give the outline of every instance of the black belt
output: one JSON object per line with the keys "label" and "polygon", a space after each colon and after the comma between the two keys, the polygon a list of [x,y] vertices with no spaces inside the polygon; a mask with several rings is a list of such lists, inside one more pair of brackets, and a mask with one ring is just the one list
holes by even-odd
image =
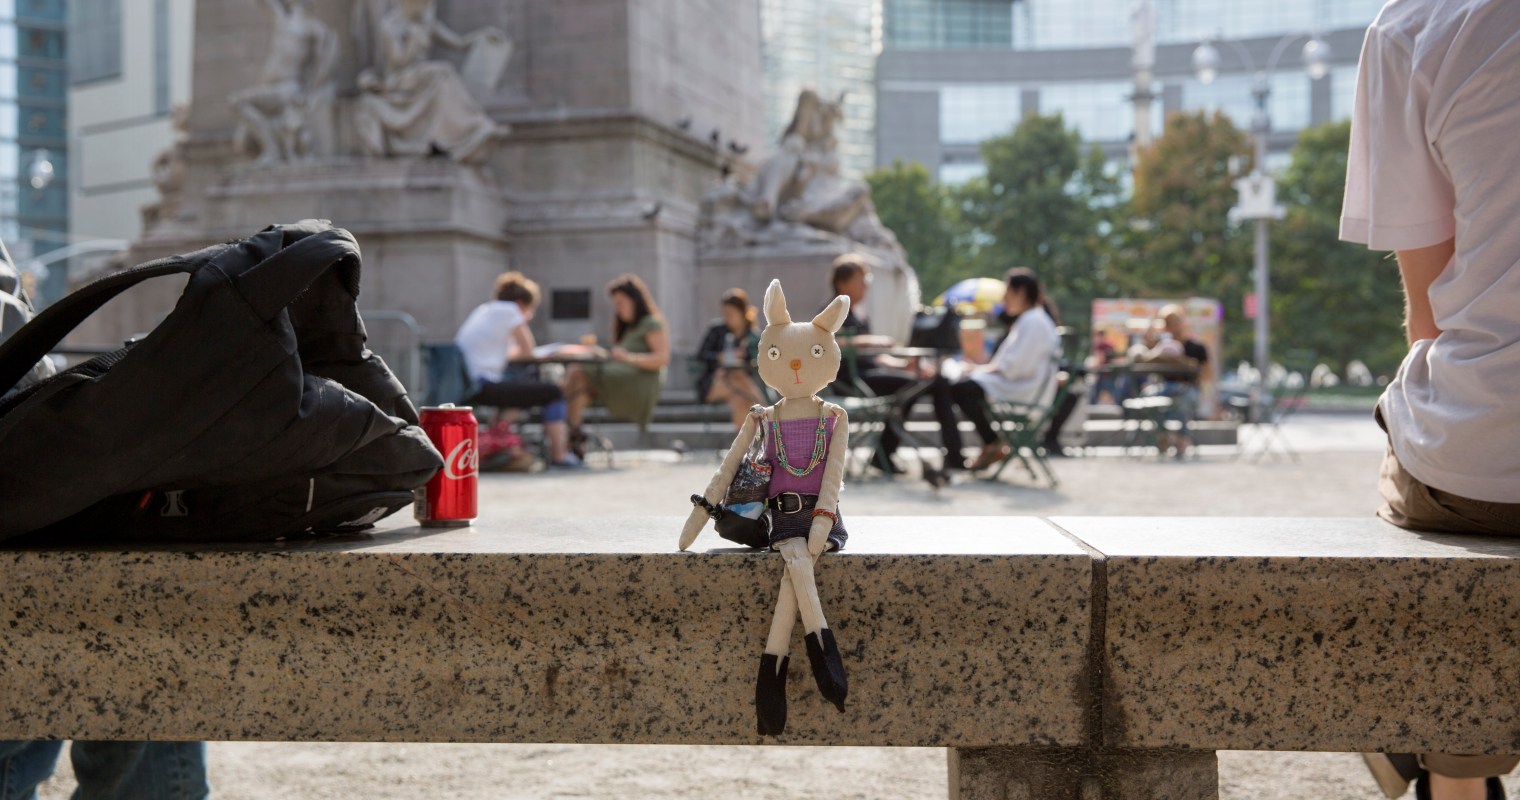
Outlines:
{"label": "black belt", "polygon": [[814,494],[803,494],[795,492],[784,492],[768,499],[765,503],[767,507],[788,515],[800,513],[815,507],[817,503],[818,495]]}

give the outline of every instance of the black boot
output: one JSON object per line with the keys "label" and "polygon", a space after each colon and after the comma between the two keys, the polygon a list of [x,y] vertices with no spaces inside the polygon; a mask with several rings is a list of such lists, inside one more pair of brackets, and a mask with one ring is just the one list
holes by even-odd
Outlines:
{"label": "black boot", "polygon": [[778,663],[778,657],[771,654],[762,654],[756,686],[755,702],[757,718],[757,730],[759,734],[774,736],[784,732],[787,714],[786,701],[786,682],[789,660],[789,656],[781,656]]}
{"label": "black boot", "polygon": [[848,692],[847,680],[841,657],[831,630],[824,627],[818,634],[806,634],[805,643],[813,674],[819,690],[823,697],[830,702],[841,712],[845,710],[844,705]]}

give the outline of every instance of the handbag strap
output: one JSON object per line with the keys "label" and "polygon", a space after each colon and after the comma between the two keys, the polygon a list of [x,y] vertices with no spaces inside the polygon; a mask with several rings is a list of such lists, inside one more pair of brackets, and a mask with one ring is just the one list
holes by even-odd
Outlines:
{"label": "handbag strap", "polygon": [[94,312],[114,297],[143,281],[156,277],[193,272],[205,263],[180,256],[172,256],[146,263],[96,280],[47,307],[13,335],[0,344],[0,392],[14,386],[65,337]]}
{"label": "handbag strap", "polygon": [[[257,250],[253,241],[265,236],[283,237],[289,232],[311,230],[308,234],[284,246],[275,241],[276,252],[239,271],[229,263],[224,270],[252,309],[264,320],[270,320],[306,289],[319,275],[342,260],[352,258],[356,264],[359,254],[357,243],[349,233],[339,229],[296,226],[272,226],[250,240],[214,246],[186,255],[177,255],[156,260],[97,279],[46,308],[20,330],[0,344],[0,392],[15,385],[68,334],[111,299],[147,279],[177,274],[192,274],[237,251]],[[357,296],[357,269],[345,270],[345,288]]]}

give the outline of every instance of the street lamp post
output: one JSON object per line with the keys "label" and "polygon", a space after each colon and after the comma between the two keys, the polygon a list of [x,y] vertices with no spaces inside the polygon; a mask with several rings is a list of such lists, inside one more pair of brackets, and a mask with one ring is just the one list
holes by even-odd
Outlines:
{"label": "street lamp post", "polygon": [[[1248,50],[1237,41],[1216,37],[1233,47],[1243,65],[1255,74],[1252,89],[1255,106],[1251,127],[1254,141],[1254,156],[1251,174],[1234,182],[1239,195],[1238,204],[1229,211],[1230,222],[1251,221],[1255,222],[1254,243],[1255,314],[1255,357],[1258,379],[1251,392],[1252,419],[1264,420],[1263,405],[1269,392],[1270,358],[1268,220],[1283,218],[1285,211],[1275,200],[1275,180],[1266,170],[1267,138],[1271,128],[1268,106],[1271,89],[1268,75],[1291,44],[1306,36],[1310,38],[1300,54],[1310,79],[1318,80],[1327,74],[1330,55],[1329,46],[1315,33],[1292,33],[1282,38],[1275,46],[1263,69],[1257,70]],[[1219,51],[1206,40],[1193,52],[1193,62],[1198,79],[1205,84],[1211,83],[1217,75],[1220,62]]]}

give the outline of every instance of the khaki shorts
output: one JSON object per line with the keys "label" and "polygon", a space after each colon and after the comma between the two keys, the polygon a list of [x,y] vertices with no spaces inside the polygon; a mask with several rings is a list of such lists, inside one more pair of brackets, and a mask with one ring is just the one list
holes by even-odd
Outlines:
{"label": "khaki shorts", "polygon": [[[1379,488],[1386,503],[1377,515],[1399,527],[1419,531],[1511,536],[1520,535],[1520,504],[1494,503],[1469,499],[1430,487],[1412,476],[1398,460],[1390,442],[1381,468]],[[1424,769],[1454,778],[1475,778],[1505,775],[1520,764],[1520,755],[1481,755],[1421,754],[1420,759]],[[1379,410],[1376,414],[1377,423],[1386,431],[1387,427]]]}
{"label": "khaki shorts", "polygon": [[[1505,536],[1520,536],[1520,504],[1488,502],[1466,498],[1428,486],[1410,474],[1398,460],[1390,442],[1381,469],[1379,488],[1386,505],[1377,514],[1398,527],[1418,531]],[[1376,414],[1377,423],[1386,431],[1386,425],[1379,410]]]}

